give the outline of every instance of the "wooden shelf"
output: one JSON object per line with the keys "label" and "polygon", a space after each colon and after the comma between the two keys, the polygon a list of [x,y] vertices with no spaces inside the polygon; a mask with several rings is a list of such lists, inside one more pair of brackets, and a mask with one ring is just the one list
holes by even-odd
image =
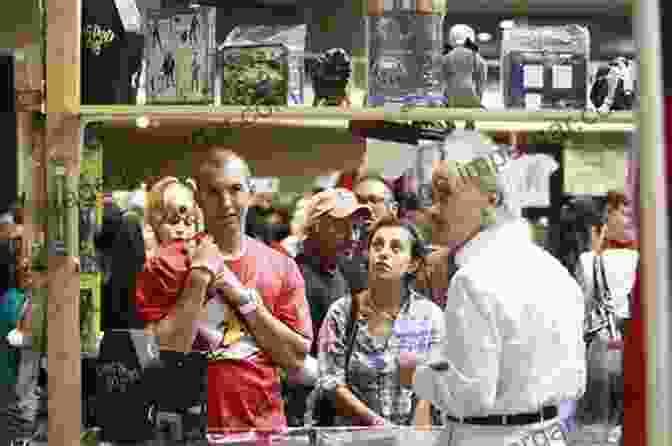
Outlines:
{"label": "wooden shelf", "polygon": [[[635,129],[635,116],[633,112],[615,112],[607,116],[600,117],[594,112],[568,111],[480,110],[435,108],[413,108],[408,110],[355,107],[351,108],[323,107],[317,108],[305,106],[275,108],[270,116],[254,119],[253,112],[245,112],[245,107],[183,106],[166,105],[148,106],[127,106],[105,105],[103,106],[81,106],[81,119],[87,124],[96,122],[107,123],[116,126],[136,126],[137,119],[142,117],[147,118],[150,127],[166,125],[179,125],[200,127],[219,126],[229,123],[243,123],[242,115],[246,113],[246,119],[255,120],[255,125],[269,126],[346,128],[350,120],[371,121],[383,120],[398,121],[422,121],[455,120],[459,127],[460,122],[469,119],[475,120],[479,129],[486,131],[516,130],[521,131],[531,131],[548,129],[549,125],[556,121],[570,120],[576,122],[573,127],[588,132],[627,132]],[[592,121],[599,117],[601,121],[592,124],[578,122],[584,118]]]}

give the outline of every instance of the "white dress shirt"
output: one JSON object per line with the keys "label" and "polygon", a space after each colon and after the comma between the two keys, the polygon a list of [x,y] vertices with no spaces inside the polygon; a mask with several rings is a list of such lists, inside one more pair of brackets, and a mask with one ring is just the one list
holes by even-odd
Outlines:
{"label": "white dress shirt", "polygon": [[[602,253],[607,285],[612,295],[616,315],[621,318],[630,318],[630,303],[629,296],[634,286],[636,271],[639,260],[639,254],[636,250],[628,249],[608,249]],[[594,294],[593,264],[595,257],[595,253],[591,251],[580,254],[576,275],[583,289],[586,301],[592,301]]]}
{"label": "white dress shirt", "polygon": [[[447,335],[444,344],[433,353],[428,365],[417,367],[414,386],[419,398],[430,400],[438,407],[455,418],[494,415],[510,415],[540,411],[542,406],[555,405],[566,399],[578,399],[584,392],[586,379],[585,350],[583,339],[584,299],[581,288],[561,263],[530,240],[528,229],[522,219],[497,225],[481,232],[456,253],[456,262],[459,268],[451,281],[447,294],[445,317]],[[444,364],[440,372],[431,365]]]}

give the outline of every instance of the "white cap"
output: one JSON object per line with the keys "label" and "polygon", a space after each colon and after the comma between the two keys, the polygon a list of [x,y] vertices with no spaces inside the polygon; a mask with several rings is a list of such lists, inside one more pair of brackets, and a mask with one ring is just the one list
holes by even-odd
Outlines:
{"label": "white cap", "polygon": [[450,28],[448,41],[451,46],[455,46],[464,45],[467,39],[469,39],[475,43],[476,41],[475,32],[473,28],[467,25],[463,24],[457,24]]}
{"label": "white cap", "polygon": [[146,205],[146,194],[144,190],[140,189],[130,193],[128,199],[128,211],[137,211],[144,212]]}

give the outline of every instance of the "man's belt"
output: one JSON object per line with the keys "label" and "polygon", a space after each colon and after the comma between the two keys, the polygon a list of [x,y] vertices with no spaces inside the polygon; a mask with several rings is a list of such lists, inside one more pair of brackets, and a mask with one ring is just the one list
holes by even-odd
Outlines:
{"label": "man's belt", "polygon": [[517,426],[533,424],[548,420],[555,419],[558,415],[558,410],[556,406],[546,406],[539,412],[515,414],[513,415],[494,415],[479,417],[471,417],[460,419],[447,415],[447,419],[453,422],[467,424],[489,426],[500,426],[513,425]]}

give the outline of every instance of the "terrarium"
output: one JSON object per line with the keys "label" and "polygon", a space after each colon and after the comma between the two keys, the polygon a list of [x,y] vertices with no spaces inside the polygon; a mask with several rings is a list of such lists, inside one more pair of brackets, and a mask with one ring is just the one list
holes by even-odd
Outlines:
{"label": "terrarium", "polygon": [[235,28],[229,35],[224,43],[219,46],[217,54],[217,69],[215,77],[215,103],[223,105],[262,105],[275,106],[304,104],[304,69],[303,54],[305,47],[306,25],[298,26],[243,26]]}

